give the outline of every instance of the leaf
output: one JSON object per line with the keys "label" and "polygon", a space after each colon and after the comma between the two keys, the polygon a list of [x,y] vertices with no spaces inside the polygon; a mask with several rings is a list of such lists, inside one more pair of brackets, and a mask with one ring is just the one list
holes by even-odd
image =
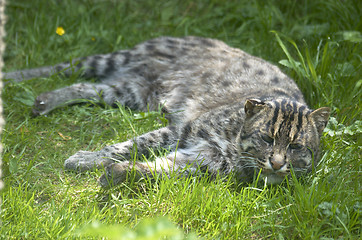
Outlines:
{"label": "leaf", "polygon": [[29,89],[24,88],[22,89],[26,91],[24,92],[17,92],[13,98],[13,100],[20,102],[27,106],[33,106],[35,100],[35,96],[33,94]]}
{"label": "leaf", "polygon": [[338,33],[342,35],[342,36],[345,41],[349,41],[354,43],[358,43],[362,42],[362,36],[361,32],[357,31],[342,31]]}
{"label": "leaf", "polygon": [[347,62],[346,62],[342,64],[337,64],[336,68],[336,72],[337,72],[342,76],[346,77],[353,76],[354,72],[355,74],[355,69],[353,65],[351,63]]}
{"label": "leaf", "polygon": [[73,139],[69,136],[64,135],[60,132],[57,132],[58,134],[62,139],[67,141]]}
{"label": "leaf", "polygon": [[333,216],[333,214],[332,210],[333,204],[329,202],[322,202],[322,203],[318,205],[318,211],[324,216],[329,217]]}
{"label": "leaf", "polygon": [[289,60],[285,59],[281,60],[280,59],[279,63],[284,66],[292,69],[293,67]]}
{"label": "leaf", "polygon": [[324,132],[331,136],[339,136],[345,134],[351,135],[351,136],[355,135],[360,134],[362,133],[362,121],[360,120],[355,121],[354,123],[349,126],[346,127],[346,126],[340,123],[339,124],[335,117],[331,117],[325,129],[324,128]]}
{"label": "leaf", "polygon": [[11,174],[15,174],[18,170],[18,164],[16,159],[10,158],[9,163],[9,170]]}

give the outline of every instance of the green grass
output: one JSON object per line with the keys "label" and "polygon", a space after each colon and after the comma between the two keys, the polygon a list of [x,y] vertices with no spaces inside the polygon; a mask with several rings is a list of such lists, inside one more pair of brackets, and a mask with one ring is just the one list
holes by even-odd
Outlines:
{"label": "green grass", "polygon": [[[2,199],[0,239],[82,239],[86,237],[99,239],[100,235],[115,239],[112,233],[142,237],[165,234],[176,239],[184,237],[214,239],[361,239],[362,201],[361,147],[362,53],[361,43],[362,17],[362,2],[358,0],[262,1],[212,1],[176,0],[172,1],[144,0],[140,1],[42,0],[8,0],[7,11],[8,16],[5,61],[5,71],[52,64],[77,57],[129,48],[142,41],[162,35],[178,36],[193,35],[217,38],[277,64],[298,83],[311,107],[328,106],[332,109],[332,117],[322,140],[324,150],[321,162],[314,173],[299,181],[293,180],[280,186],[266,187],[254,184],[238,186],[230,179],[209,180],[207,176],[176,179],[157,179],[155,184],[149,181],[138,183],[130,181],[116,189],[104,191],[96,183],[102,171],[79,174],[64,171],[63,164],[65,159],[79,150],[97,150],[107,145],[124,140],[162,126],[155,113],[144,115],[121,108],[94,106],[90,103],[58,109],[46,116],[31,118],[31,104],[37,94],[77,82],[77,75],[66,79],[56,76],[6,86],[2,94],[6,124],[1,138],[4,145],[3,162],[3,178],[6,187],[1,193]],[[59,36],[54,32],[59,25],[65,29],[65,35]]]}

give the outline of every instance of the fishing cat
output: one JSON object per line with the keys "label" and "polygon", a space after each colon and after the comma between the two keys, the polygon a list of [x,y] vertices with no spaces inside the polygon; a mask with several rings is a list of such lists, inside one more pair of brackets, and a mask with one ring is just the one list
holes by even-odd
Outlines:
{"label": "fishing cat", "polygon": [[[35,115],[46,114],[58,106],[75,103],[80,99],[101,99],[109,105],[120,103],[132,109],[144,111],[148,109],[154,110],[161,106],[169,121],[170,125],[123,142],[108,146],[96,152],[80,151],[66,160],[64,165],[66,169],[85,171],[97,168],[105,168],[105,173],[100,179],[101,186],[108,187],[124,182],[131,169],[139,177],[164,173],[169,174],[175,171],[180,171],[186,174],[198,171],[206,171],[212,174],[233,174],[240,181],[250,181],[260,172],[262,178],[269,184],[280,183],[293,170],[298,175],[311,169],[318,161],[320,137],[329,118],[330,108],[323,107],[313,111],[306,104],[302,94],[295,82],[270,63],[229,46],[218,40],[190,36],[182,38],[162,37],[144,42],[129,50],[122,50],[110,54],[98,55],[77,59],[70,63],[63,63],[53,66],[6,73],[5,78],[19,81],[36,77],[45,77],[58,72],[68,75],[79,70],[84,78],[96,78],[100,81],[96,83],[81,82],[64,88],[41,94],[36,99],[33,110]],[[135,162],[131,160],[134,151],[147,156],[150,148],[169,148],[171,151],[165,156],[156,158],[154,162]]]}

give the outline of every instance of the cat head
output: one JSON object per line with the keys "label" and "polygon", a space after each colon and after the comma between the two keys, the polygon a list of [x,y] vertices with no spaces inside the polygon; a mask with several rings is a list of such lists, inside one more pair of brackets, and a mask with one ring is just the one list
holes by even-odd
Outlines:
{"label": "cat head", "polygon": [[245,122],[241,131],[240,140],[240,146],[243,156],[249,161],[253,160],[257,170],[262,170],[261,175],[268,184],[280,183],[290,172],[292,168],[297,176],[301,173],[311,170],[317,162],[319,155],[319,148],[320,138],[328,121],[330,109],[325,106],[316,110],[310,110],[307,106],[297,102],[284,99],[279,99],[271,101],[263,101],[255,99],[250,99],[246,101],[244,108],[245,114]]}

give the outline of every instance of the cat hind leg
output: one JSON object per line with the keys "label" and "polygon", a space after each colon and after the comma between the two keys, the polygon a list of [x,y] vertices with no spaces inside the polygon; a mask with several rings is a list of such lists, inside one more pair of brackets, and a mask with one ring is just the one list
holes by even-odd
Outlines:
{"label": "cat hind leg", "polygon": [[92,83],[78,83],[71,86],[40,94],[36,99],[34,103],[33,109],[33,113],[35,116],[42,115],[46,114],[58,107],[62,106],[69,105],[81,102],[85,100],[91,100],[102,101],[109,105],[113,105],[117,102],[130,108],[133,109],[145,110],[147,105],[142,99],[138,98],[133,92],[123,88],[123,86],[112,85],[100,83],[96,84]]}

